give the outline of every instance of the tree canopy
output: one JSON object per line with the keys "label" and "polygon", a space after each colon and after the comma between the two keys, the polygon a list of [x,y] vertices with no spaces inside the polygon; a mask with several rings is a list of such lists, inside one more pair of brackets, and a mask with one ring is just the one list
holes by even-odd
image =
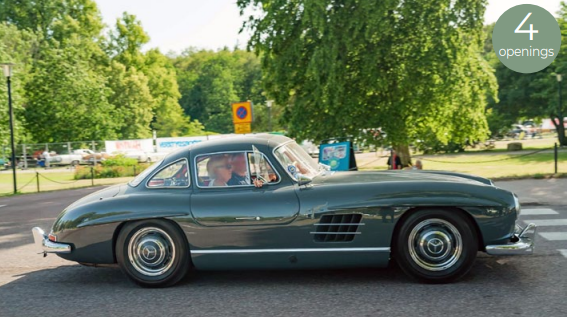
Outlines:
{"label": "tree canopy", "polygon": [[[146,138],[152,135],[151,130],[156,130],[159,137],[203,134],[203,125],[185,115],[179,103],[180,95],[176,74],[172,61],[157,49],[143,50],[143,45],[150,41],[140,22],[132,15],[125,12],[107,34],[103,34],[103,23],[95,2],[90,0],[73,0],[35,1],[3,0],[0,9],[0,53],[1,60],[17,62],[13,79],[18,140],[24,142],[58,142],[123,138]],[[0,138],[5,141],[7,132],[0,128]],[[0,114],[0,121],[4,122],[7,118]],[[5,99],[6,94],[2,94],[0,101]],[[7,106],[3,101],[0,109]]]}
{"label": "tree canopy", "polygon": [[280,104],[286,105],[284,116],[289,133],[299,138],[323,139],[333,136],[358,135],[362,128],[383,128],[391,144],[405,147],[413,141],[433,139],[444,143],[484,139],[487,133],[487,126],[484,114],[487,94],[495,94],[497,86],[490,67],[480,54],[483,42],[482,24],[486,1],[473,1],[414,0],[396,1],[349,0],[345,1],[320,0],[238,0],[241,11],[252,5],[258,14],[251,16],[245,26],[254,32],[249,46],[261,57],[266,93]]}
{"label": "tree canopy", "polygon": [[[485,27],[486,34],[485,57],[495,69],[496,77],[499,85],[498,100],[489,99],[488,112],[488,120],[491,125],[493,134],[499,134],[501,128],[508,127],[520,119],[537,119],[548,118],[557,123],[559,143],[566,146],[566,138],[563,126],[563,119],[566,115],[567,103],[567,12],[566,2],[562,2],[558,17],[562,38],[561,48],[557,56],[551,65],[536,73],[526,74],[518,73],[509,69],[499,62],[492,47],[492,33],[494,24]],[[561,89],[561,97],[558,93],[559,85],[555,74],[562,74]]]}

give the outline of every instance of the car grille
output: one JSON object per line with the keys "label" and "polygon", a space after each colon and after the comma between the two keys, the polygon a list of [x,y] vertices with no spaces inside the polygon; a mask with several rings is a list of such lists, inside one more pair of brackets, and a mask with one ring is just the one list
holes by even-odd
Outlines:
{"label": "car grille", "polygon": [[314,235],[314,240],[317,242],[349,242],[354,240],[355,235],[361,234],[358,230],[359,226],[364,225],[364,223],[361,223],[362,215],[360,214],[339,214],[335,215],[324,215],[320,218],[320,222],[314,225],[317,229],[313,232],[310,233]]}

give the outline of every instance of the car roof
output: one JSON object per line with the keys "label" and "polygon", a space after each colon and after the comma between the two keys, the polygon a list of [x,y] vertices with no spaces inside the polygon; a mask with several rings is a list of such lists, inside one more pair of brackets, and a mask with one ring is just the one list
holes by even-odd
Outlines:
{"label": "car roof", "polygon": [[260,133],[258,134],[225,136],[193,144],[177,150],[168,154],[165,159],[166,162],[170,162],[181,157],[185,157],[189,151],[199,154],[204,153],[221,152],[229,150],[240,150],[251,149],[251,145],[255,145],[261,149],[265,147],[272,149],[282,144],[289,142],[294,140],[284,136],[265,133]]}
{"label": "car roof", "polygon": [[261,133],[257,134],[229,136],[201,142],[190,145],[187,149],[191,151],[195,151],[200,152],[221,150],[229,144],[233,147],[257,145],[258,146],[269,146],[269,148],[274,148],[284,143],[292,141],[292,139],[281,135],[277,135],[266,133]]}

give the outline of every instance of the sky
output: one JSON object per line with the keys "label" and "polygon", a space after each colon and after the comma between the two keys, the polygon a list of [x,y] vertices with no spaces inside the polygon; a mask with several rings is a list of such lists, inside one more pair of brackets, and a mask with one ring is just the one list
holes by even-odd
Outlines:
{"label": "sky", "polygon": [[[244,49],[249,37],[249,33],[238,34],[244,20],[239,14],[239,10],[234,0],[95,0],[101,12],[104,22],[111,27],[125,11],[136,16],[142,23],[143,28],[149,34],[151,41],[143,48],[148,49],[157,47],[164,53],[172,52],[179,53],[186,48],[191,47],[210,49],[219,49],[226,46],[232,48],[236,45]],[[522,1],[506,0],[490,0],[485,15],[485,24],[495,22],[507,9],[520,4],[534,4],[543,7],[554,15],[559,8],[559,0],[526,0]]]}

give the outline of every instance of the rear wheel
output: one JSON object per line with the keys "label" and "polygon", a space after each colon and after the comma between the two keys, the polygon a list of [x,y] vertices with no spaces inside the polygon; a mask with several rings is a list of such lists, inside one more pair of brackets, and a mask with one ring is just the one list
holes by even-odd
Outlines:
{"label": "rear wheel", "polygon": [[431,283],[445,283],[454,281],[465,275],[473,265],[478,250],[476,234],[469,221],[461,212],[445,210],[420,210],[405,219],[396,237],[395,256],[399,265],[406,274],[421,281]]}
{"label": "rear wheel", "polygon": [[189,249],[185,238],[177,226],[168,221],[160,220],[146,220],[126,224],[119,234],[116,246],[116,257],[122,271],[133,281],[137,284],[144,287],[167,287],[175,284],[186,276],[190,268]]}

